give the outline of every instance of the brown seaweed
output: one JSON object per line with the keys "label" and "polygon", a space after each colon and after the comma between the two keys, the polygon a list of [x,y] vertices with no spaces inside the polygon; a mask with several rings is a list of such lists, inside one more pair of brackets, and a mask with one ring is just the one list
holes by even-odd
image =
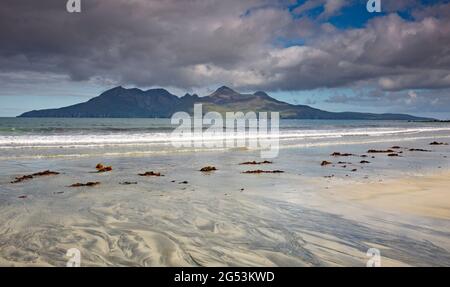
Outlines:
{"label": "brown seaweed", "polygon": [[139,176],[153,176],[158,177],[165,176],[163,175],[159,172],[149,171],[151,172],[147,172],[139,174]]}
{"label": "brown seaweed", "polygon": [[99,173],[108,172],[113,170],[112,166],[105,166],[100,163],[96,165],[97,172]]}
{"label": "brown seaweed", "polygon": [[70,187],[91,187],[95,186],[100,185],[100,182],[89,182],[85,183],[76,183],[71,185]]}
{"label": "brown seaweed", "polygon": [[385,150],[376,150],[372,149],[367,152],[369,153],[392,153],[395,151],[391,149]]}
{"label": "brown seaweed", "polygon": [[247,162],[245,162],[238,164],[241,165],[258,165],[267,164],[271,164],[274,162],[269,161],[265,161],[259,162],[253,161],[249,162],[251,161]]}
{"label": "brown seaweed", "polygon": [[322,161],[321,166],[326,166],[332,164],[332,162],[326,161]]}
{"label": "brown seaweed", "polygon": [[284,173],[284,171],[278,170],[269,171],[261,170],[253,170],[249,171],[242,172],[245,174],[277,174]]}
{"label": "brown seaweed", "polygon": [[354,154],[349,153],[345,153],[335,152],[330,155],[332,156],[339,157],[337,156],[343,157],[354,156]]}
{"label": "brown seaweed", "polygon": [[212,166],[206,166],[208,167],[203,167],[203,168],[199,170],[202,172],[207,172],[216,171],[217,169],[216,167]]}
{"label": "brown seaweed", "polygon": [[32,179],[35,177],[48,176],[55,175],[59,175],[59,173],[54,171],[46,170],[47,171],[39,172],[29,175],[24,175],[20,177],[16,177],[11,183],[19,183],[26,180]]}

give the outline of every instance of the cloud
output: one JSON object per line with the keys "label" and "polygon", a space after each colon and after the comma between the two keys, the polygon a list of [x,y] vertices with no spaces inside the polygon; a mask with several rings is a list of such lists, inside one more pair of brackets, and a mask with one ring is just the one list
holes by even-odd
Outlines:
{"label": "cloud", "polygon": [[306,1],[293,10],[293,13],[298,14],[302,14],[318,7],[322,6],[325,2],[325,0],[308,0]]}
{"label": "cloud", "polygon": [[346,6],[347,6],[353,1],[347,0],[327,0],[325,3],[324,7],[324,11],[322,14],[323,17],[326,18],[333,16],[340,12],[340,10]]}
{"label": "cloud", "polygon": [[443,4],[430,6],[420,7],[412,11],[412,13],[415,19],[423,19],[427,17],[444,18],[450,18],[450,3],[441,3]]}
{"label": "cloud", "polygon": [[67,74],[74,80],[87,80],[92,77],[99,76],[113,79],[119,82],[128,82],[141,85],[173,85],[183,87],[200,85],[204,80],[185,73],[200,65],[211,65],[229,71],[244,63],[253,61],[267,53],[267,47],[274,36],[284,33],[290,14],[285,11],[269,7],[253,11],[249,16],[243,16],[245,11],[270,1],[242,1],[238,0],[226,1],[148,1],[141,0],[125,1],[114,0],[108,1],[93,0],[83,2],[83,12],[79,14],[68,14],[59,0],[51,0],[44,3],[28,0],[5,0],[0,9],[0,32],[3,39],[8,39],[0,46],[0,70],[5,71],[43,71]]}
{"label": "cloud", "polygon": [[384,77],[380,78],[379,82],[379,86],[385,90],[396,91],[407,89],[433,89],[446,88],[450,87],[450,73],[445,70],[431,70],[426,72],[424,71],[418,71],[412,74],[405,74],[388,77]]}
{"label": "cloud", "polygon": [[306,99],[306,100],[304,104],[307,105],[316,105],[317,103],[317,101],[313,99],[310,98]]}
{"label": "cloud", "polygon": [[352,101],[352,97],[345,95],[334,95],[325,100],[325,102],[330,103],[337,103],[341,104],[348,103]]}
{"label": "cloud", "polygon": [[386,12],[394,12],[401,11],[414,8],[421,7],[421,3],[420,0],[396,0],[392,1],[382,1],[382,10]]}
{"label": "cloud", "polygon": [[384,92],[374,89],[356,89],[352,92],[343,92],[330,96],[324,100],[325,103],[338,104],[344,104],[348,106],[362,107],[383,108],[388,112],[421,114],[432,113],[445,115],[444,118],[448,118],[449,114],[448,114],[450,103],[450,89],[432,90],[419,90],[389,91]]}
{"label": "cloud", "polygon": [[[284,5],[286,1],[260,0],[201,1],[155,0],[107,1],[97,0],[83,1],[83,13],[71,15],[65,11],[65,1],[3,0],[0,10],[0,34],[2,38],[0,49],[0,72],[7,74],[47,73],[67,77],[73,81],[91,81],[142,86],[167,86],[183,89],[194,89],[225,84],[247,90],[287,90],[292,91],[322,88],[349,87],[365,84],[386,91],[398,91],[416,89],[445,89],[450,87],[450,16],[442,11],[448,8],[445,3],[430,7],[417,6],[413,13],[415,19],[406,21],[395,13],[371,19],[364,28],[339,29],[323,20],[342,11],[351,1],[309,0],[294,10],[297,15],[323,5],[322,20],[315,20],[308,17],[294,17]],[[278,39],[302,40],[303,45],[283,45]],[[401,1],[398,7],[415,7],[412,1]]]}
{"label": "cloud", "polygon": [[343,8],[352,4],[353,0],[308,0],[301,5],[294,9],[293,12],[298,15],[301,15],[314,9],[321,7],[323,8],[323,12],[319,15],[319,19],[328,19],[329,17],[337,15],[341,10]]}

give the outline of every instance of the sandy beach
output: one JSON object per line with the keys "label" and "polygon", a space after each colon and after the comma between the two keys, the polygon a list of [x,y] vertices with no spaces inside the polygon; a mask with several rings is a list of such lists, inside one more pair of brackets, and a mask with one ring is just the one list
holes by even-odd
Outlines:
{"label": "sandy beach", "polygon": [[[366,253],[371,247],[380,250],[382,266],[446,266],[450,264],[450,203],[448,189],[450,182],[449,145],[430,146],[431,141],[448,142],[448,131],[425,130],[412,134],[409,126],[407,135],[364,135],[320,139],[296,138],[282,141],[279,156],[263,164],[259,152],[245,149],[216,151],[174,152],[169,147],[157,146],[162,152],[154,152],[154,142],[144,146],[152,153],[139,153],[143,145],[90,144],[86,147],[71,143],[62,147],[46,146],[39,142],[33,147],[4,144],[0,166],[0,266],[66,266],[68,249],[77,248],[81,254],[81,266],[366,266],[368,258]],[[386,153],[368,153],[369,150],[386,150],[398,145],[390,156]],[[202,173],[199,169],[212,165],[216,170]],[[104,172],[95,169],[98,163],[103,163]],[[70,186],[89,183],[98,183],[91,186]],[[139,150],[131,155],[129,149]],[[47,170],[55,173],[41,173]]]}
{"label": "sandy beach", "polygon": [[[383,266],[396,266],[447,265],[450,261],[449,195],[450,171],[437,174],[411,176],[379,182],[362,183],[346,179],[336,179],[333,183],[297,176],[297,181],[312,188],[300,196],[293,196],[293,190],[285,193],[281,189],[263,190],[257,187],[249,187],[242,191],[237,188],[229,188],[227,192],[195,187],[191,184],[172,183],[172,190],[160,191],[156,188],[146,186],[145,191],[135,187],[99,189],[86,187],[79,190],[57,189],[62,193],[45,196],[29,193],[26,199],[11,199],[1,202],[0,265],[5,266],[65,266],[67,249],[77,248],[82,252],[82,266],[365,266],[367,248],[374,247],[381,251]],[[140,183],[147,185],[167,184],[173,180],[150,179]],[[32,185],[46,185],[50,179],[36,179]],[[262,181],[275,179],[270,175]]]}
{"label": "sandy beach", "polygon": [[404,214],[408,215],[448,220],[450,217],[450,194],[449,190],[450,182],[450,172],[440,172],[435,174],[411,177],[370,184],[355,184],[349,188],[345,187],[336,188],[331,197],[345,201],[355,201],[359,204],[385,212]]}

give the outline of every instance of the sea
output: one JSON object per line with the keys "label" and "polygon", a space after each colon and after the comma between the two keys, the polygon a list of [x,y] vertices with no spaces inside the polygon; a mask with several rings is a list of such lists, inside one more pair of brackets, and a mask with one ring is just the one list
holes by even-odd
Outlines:
{"label": "sea", "polygon": [[[189,148],[189,143],[182,149],[172,143],[172,132],[179,126],[171,124],[170,119],[117,119],[97,118],[93,119],[75,118],[0,118],[0,160],[55,158],[66,158],[108,156],[112,157],[131,156],[140,156],[169,153],[182,153],[233,150],[234,146],[217,145],[212,148],[208,145]],[[389,143],[400,143],[405,141],[424,140],[450,137],[450,123],[430,122],[384,121],[336,120],[281,120],[279,130],[279,141],[280,149],[293,148],[310,148],[331,146],[335,147],[366,144]],[[204,135],[203,141],[223,139],[208,138]],[[193,137],[184,137],[186,141],[198,140]]]}

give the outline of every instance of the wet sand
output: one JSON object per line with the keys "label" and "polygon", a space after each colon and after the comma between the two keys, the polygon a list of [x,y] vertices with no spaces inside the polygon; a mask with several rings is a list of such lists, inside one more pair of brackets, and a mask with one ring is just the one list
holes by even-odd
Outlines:
{"label": "wet sand", "polygon": [[[450,266],[450,204],[449,195],[450,177],[449,146],[429,147],[429,138],[422,140],[402,141],[403,147],[433,149],[429,152],[410,151],[404,148],[399,157],[389,157],[385,153],[360,157],[370,149],[385,150],[397,143],[366,144],[282,149],[279,156],[269,164],[240,165],[245,162],[261,161],[258,152],[246,151],[205,152],[155,156],[115,157],[96,157],[65,159],[14,159],[0,161],[0,266],[66,266],[66,251],[73,248],[81,250],[81,266],[365,266],[368,259],[366,252],[372,247],[381,251],[382,266]],[[58,175],[38,176],[12,184],[13,178],[46,170],[57,171]],[[97,162],[112,167],[112,171],[97,173]],[[245,174],[247,170],[284,171],[283,173],[269,173]],[[74,183],[101,182],[93,186],[71,187]],[[216,166],[216,171],[200,172],[201,167]],[[138,176],[152,171],[165,176]],[[352,156],[332,156],[333,152],[348,153]],[[321,162],[326,160],[333,163],[322,167]],[[137,184],[123,185],[124,181]],[[435,138],[443,142],[447,138]],[[371,163],[360,163],[364,159]]]}
{"label": "wet sand", "polygon": [[[365,266],[367,249],[374,247],[381,250],[383,266],[444,266],[450,264],[450,227],[448,191],[450,171],[439,174],[416,176],[384,182],[361,183],[347,179],[333,179],[332,188],[328,182],[295,175],[296,182],[307,184],[310,191],[291,185],[302,196],[293,197],[291,192],[280,192],[274,197],[274,188],[249,187],[242,191],[232,188],[225,193],[191,184],[172,183],[173,178],[146,179],[135,186],[99,188],[61,189],[65,193],[46,196],[29,194],[27,199],[8,199],[2,203],[0,233],[0,266],[66,266],[65,252],[71,248],[78,248],[82,255],[82,266]],[[67,182],[66,175],[59,178],[37,179],[22,185],[45,185],[51,190],[51,181]],[[294,175],[264,175],[258,179],[265,181],[292,182]],[[154,186],[170,184],[172,188],[162,191]],[[215,175],[205,175],[211,180]]]}
{"label": "wet sand", "polygon": [[432,175],[411,177],[383,182],[378,182],[371,184],[358,184],[354,185],[349,188],[345,187],[336,188],[336,192],[332,196],[337,197],[344,201],[349,201],[353,202],[386,212],[394,212],[416,216],[433,218],[446,220],[450,219],[450,172],[442,172]]}

